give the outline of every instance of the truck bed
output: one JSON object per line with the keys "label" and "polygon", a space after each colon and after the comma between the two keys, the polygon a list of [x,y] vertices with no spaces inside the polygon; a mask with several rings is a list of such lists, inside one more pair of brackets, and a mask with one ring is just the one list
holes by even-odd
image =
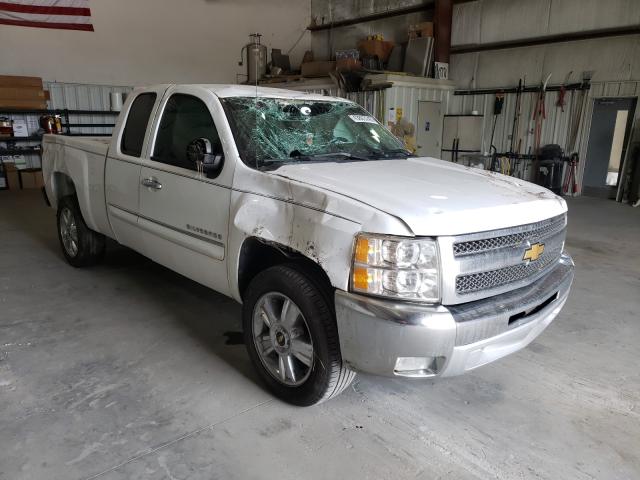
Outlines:
{"label": "truck bed", "polygon": [[42,167],[47,195],[51,202],[53,207],[57,208],[56,199],[61,195],[76,193],[79,205],[87,226],[93,230],[107,234],[111,232],[106,212],[104,182],[105,164],[111,137],[82,137],[46,134],[43,138]]}
{"label": "truck bed", "polygon": [[47,134],[43,138],[43,144],[57,144],[82,150],[90,153],[94,153],[99,155],[106,156],[111,139],[111,137],[97,136],[72,136]]}

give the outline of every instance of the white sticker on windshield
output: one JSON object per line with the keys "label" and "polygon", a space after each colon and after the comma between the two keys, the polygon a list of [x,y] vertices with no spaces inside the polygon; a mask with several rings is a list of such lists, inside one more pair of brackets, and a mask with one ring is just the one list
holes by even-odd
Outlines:
{"label": "white sticker on windshield", "polygon": [[373,117],[365,115],[349,115],[349,116],[354,122],[361,123],[371,123],[376,124],[377,122]]}

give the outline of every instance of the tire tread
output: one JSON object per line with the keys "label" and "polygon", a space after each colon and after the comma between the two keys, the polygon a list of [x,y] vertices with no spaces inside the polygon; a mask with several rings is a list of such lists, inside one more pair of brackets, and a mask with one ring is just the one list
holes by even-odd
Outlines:
{"label": "tire tread", "polygon": [[323,323],[322,327],[326,337],[327,347],[331,364],[324,366],[328,373],[328,382],[326,388],[313,397],[308,399],[304,404],[309,405],[318,404],[328,400],[338,395],[348,387],[356,376],[356,372],[349,369],[342,361],[340,350],[339,338],[334,313],[326,287],[300,264],[293,263],[277,265],[266,270],[257,276],[249,287],[247,293],[247,298],[251,297],[251,291],[259,282],[254,281],[266,273],[270,275],[274,274],[284,277],[289,284],[298,286],[301,290],[301,294],[310,299],[311,303],[318,314],[317,316]]}

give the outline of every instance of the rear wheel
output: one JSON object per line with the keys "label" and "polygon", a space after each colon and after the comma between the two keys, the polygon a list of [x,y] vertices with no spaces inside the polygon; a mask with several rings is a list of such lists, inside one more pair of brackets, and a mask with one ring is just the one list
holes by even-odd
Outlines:
{"label": "rear wheel", "polygon": [[311,276],[295,265],[277,265],[258,274],[248,287],[243,305],[243,322],[245,341],[250,356],[258,372],[269,388],[276,396],[290,403],[303,406],[316,404],[338,395],[349,385],[356,375],[342,363],[336,325],[333,310],[327,296]]}
{"label": "rear wheel", "polygon": [[92,265],[97,263],[103,258],[105,250],[105,237],[102,235],[89,229],[83,219],[77,200],[76,196],[68,196],[60,199],[58,206],[57,221],[58,231],[58,235],[64,256],[69,263],[75,267],[82,267]]}

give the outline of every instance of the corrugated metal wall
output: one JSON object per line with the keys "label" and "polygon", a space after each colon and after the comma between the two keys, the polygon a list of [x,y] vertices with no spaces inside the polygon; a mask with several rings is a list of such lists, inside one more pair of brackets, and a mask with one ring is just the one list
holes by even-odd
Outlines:
{"label": "corrugated metal wall", "polygon": [[[514,116],[516,105],[516,93],[505,94],[502,112],[494,118],[493,111],[495,95],[456,95],[452,97],[449,114],[470,114],[477,113],[483,117],[482,151],[488,154],[491,144],[491,134],[495,119],[495,130],[493,138],[493,144],[499,152],[506,152],[510,150]],[[567,146],[570,114],[571,105],[580,98],[577,91],[566,92],[564,109],[556,105],[559,97],[559,92],[548,92],[545,97],[545,107],[546,117],[542,126],[541,145],[552,143],[558,144],[567,151],[572,148]],[[533,130],[534,126],[533,115],[538,95],[537,93],[523,93],[520,102],[520,116],[518,132],[515,133],[515,142],[520,141],[520,153],[528,153],[533,148],[534,140]]]}
{"label": "corrugated metal wall", "polygon": [[[95,110],[100,111],[110,110],[110,100],[109,93],[114,92],[120,92],[126,94],[131,91],[133,87],[123,86],[94,85],[51,82],[44,81],[44,89],[50,92],[49,109]],[[70,115],[70,123],[115,123],[116,116],[111,115]],[[25,120],[30,135],[35,135],[39,128],[39,115],[10,115],[15,120]],[[73,133],[80,133],[89,135],[102,134],[111,134],[112,128],[106,127],[78,127],[72,129]],[[28,168],[41,168],[39,154],[26,154],[25,158]],[[39,140],[27,143],[19,143],[20,148],[39,144]]]}
{"label": "corrugated metal wall", "polygon": [[385,97],[386,109],[393,108],[403,108],[403,117],[407,119],[415,125],[417,125],[418,115],[418,101],[433,101],[442,103],[442,112],[447,113],[449,109],[450,101],[452,97],[452,90],[448,89],[408,86],[394,86],[386,91]]}
{"label": "corrugated metal wall", "polygon": [[[132,87],[124,86],[96,85],[63,83],[53,82],[45,82],[45,89],[50,91],[50,108],[55,109],[86,110],[94,110],[101,111],[110,110],[110,93],[115,92],[126,94],[132,90]],[[115,117],[111,115],[73,115],[69,117],[71,123],[114,123]],[[83,127],[73,129],[73,133],[92,134],[104,134],[111,133],[112,128],[93,128]]]}
{"label": "corrugated metal wall", "polygon": [[418,101],[432,101],[443,102],[443,112],[448,112],[450,102],[453,97],[451,88],[445,89],[426,86],[410,86],[396,85],[385,90],[343,93],[332,83],[323,84],[307,85],[303,82],[295,84],[273,84],[268,86],[291,89],[317,94],[321,94],[346,98],[359,104],[378,119],[381,123],[386,124],[385,114],[389,108],[402,108],[404,117],[416,125],[418,114]]}
{"label": "corrugated metal wall", "polygon": [[[559,92],[550,92],[546,94],[545,101],[546,118],[543,125],[540,145],[551,144],[558,144],[568,153],[575,151],[579,154],[578,179],[581,182],[588,141],[588,136],[593,108],[593,99],[605,97],[640,97],[640,81],[628,81],[624,82],[593,82],[584,106],[575,149],[572,145],[568,145],[571,107],[580,97],[577,91],[566,92],[564,112],[557,104]],[[448,114],[469,114],[476,112],[483,117],[482,152],[489,152],[491,133],[494,118],[493,109],[495,95],[453,95],[450,100]],[[516,101],[516,93],[505,94],[502,113],[496,117],[496,125],[493,143],[499,152],[509,152]],[[533,113],[538,93],[524,93],[521,102],[521,112],[519,133],[515,137],[521,139],[520,153],[528,153],[533,147],[534,140],[533,131],[534,126]],[[636,108],[636,118],[640,118],[640,108]]]}

